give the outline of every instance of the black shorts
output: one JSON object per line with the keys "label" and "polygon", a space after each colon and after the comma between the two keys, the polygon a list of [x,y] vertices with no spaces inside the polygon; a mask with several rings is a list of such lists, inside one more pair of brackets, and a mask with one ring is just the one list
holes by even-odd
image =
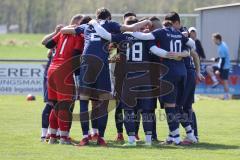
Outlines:
{"label": "black shorts", "polygon": [[220,72],[220,78],[224,80],[228,80],[229,74],[229,69],[222,69],[224,70],[219,70]]}
{"label": "black shorts", "polygon": [[218,67],[217,66],[213,66],[213,68],[214,72],[219,71],[220,73],[220,78],[223,80],[228,80],[229,74],[229,69],[222,69],[222,70]]}

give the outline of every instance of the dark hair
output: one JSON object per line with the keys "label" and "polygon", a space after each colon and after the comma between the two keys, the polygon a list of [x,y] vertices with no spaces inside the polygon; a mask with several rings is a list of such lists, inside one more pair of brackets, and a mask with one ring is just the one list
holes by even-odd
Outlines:
{"label": "dark hair", "polygon": [[129,25],[131,25],[137,23],[139,20],[136,18],[132,18],[134,19],[130,18],[126,20],[126,24]]}
{"label": "dark hair", "polygon": [[188,34],[188,30],[187,27],[181,27],[180,30],[180,32],[187,32]]}
{"label": "dark hair", "polygon": [[222,36],[218,33],[214,33],[213,36],[215,39],[222,41]]}
{"label": "dark hair", "polygon": [[73,21],[80,20],[84,17],[80,14],[78,14],[74,15],[71,19],[71,24]]}
{"label": "dark hair", "polygon": [[180,17],[178,13],[174,12],[172,12],[168,13],[165,17],[165,20],[168,20],[172,22],[173,23],[178,22],[176,21],[180,22]]}
{"label": "dark hair", "polygon": [[151,21],[160,21],[160,19],[155,16],[153,16],[148,19]]}
{"label": "dark hair", "polygon": [[150,19],[148,18],[150,17],[143,17],[139,19],[139,22],[146,20]]}
{"label": "dark hair", "polygon": [[109,10],[105,8],[100,8],[96,10],[96,18],[99,19],[106,20],[107,19],[111,20],[111,14]]}
{"label": "dark hair", "polygon": [[131,16],[136,17],[136,14],[132,12],[126,12],[123,16],[124,21],[126,18]]}
{"label": "dark hair", "polygon": [[92,20],[93,19],[89,16],[84,16],[81,21],[80,24],[80,25],[85,24],[89,23],[88,22]]}
{"label": "dark hair", "polygon": [[171,27],[172,25],[172,21],[166,20],[165,19],[162,23],[163,26],[166,27]]}

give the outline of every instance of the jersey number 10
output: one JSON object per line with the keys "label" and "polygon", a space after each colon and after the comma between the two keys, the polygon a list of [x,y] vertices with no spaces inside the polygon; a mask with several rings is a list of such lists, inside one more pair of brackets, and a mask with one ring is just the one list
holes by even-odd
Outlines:
{"label": "jersey number 10", "polygon": [[181,52],[182,50],[182,44],[181,40],[171,40],[170,43],[170,51],[173,52]]}

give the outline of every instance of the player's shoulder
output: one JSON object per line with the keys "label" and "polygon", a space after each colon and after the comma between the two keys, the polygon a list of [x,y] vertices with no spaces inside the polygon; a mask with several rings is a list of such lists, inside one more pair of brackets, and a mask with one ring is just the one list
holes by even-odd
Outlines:
{"label": "player's shoulder", "polygon": [[168,31],[167,30],[166,28],[159,28],[154,30],[153,29],[152,33],[164,34]]}
{"label": "player's shoulder", "polygon": [[106,20],[105,23],[105,24],[112,25],[120,25],[118,22],[110,20]]}

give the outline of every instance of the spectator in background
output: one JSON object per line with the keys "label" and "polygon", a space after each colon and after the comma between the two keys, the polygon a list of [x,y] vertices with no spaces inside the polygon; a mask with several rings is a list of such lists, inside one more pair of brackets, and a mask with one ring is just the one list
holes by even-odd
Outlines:
{"label": "spectator in background", "polygon": [[224,90],[225,94],[224,95],[224,100],[228,100],[230,98],[229,91],[228,81],[229,71],[231,67],[229,50],[227,45],[226,43],[222,41],[222,36],[218,33],[214,33],[212,37],[213,39],[214,44],[216,44],[218,48],[219,62],[217,67],[215,66],[207,66],[206,70],[207,72],[210,76],[214,84],[213,83],[213,87],[216,87],[219,83],[219,82],[216,77],[214,73],[219,73],[221,78],[223,82]]}
{"label": "spectator in background", "polygon": [[201,60],[206,58],[204,51],[204,50],[201,43],[199,39],[197,39],[197,31],[195,27],[190,27],[188,31],[189,31],[190,38],[194,40],[196,45],[196,52],[197,52],[199,57]]}

